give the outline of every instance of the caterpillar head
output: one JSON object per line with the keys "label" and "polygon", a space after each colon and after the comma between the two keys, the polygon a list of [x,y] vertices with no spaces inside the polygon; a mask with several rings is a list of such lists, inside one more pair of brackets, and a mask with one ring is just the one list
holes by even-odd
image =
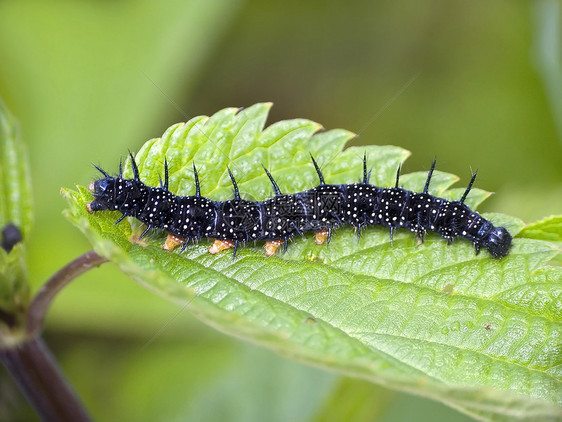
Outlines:
{"label": "caterpillar head", "polygon": [[105,178],[93,181],[88,187],[88,189],[93,195],[95,199],[87,205],[88,212],[92,212],[106,210],[114,210],[118,209],[115,199],[116,195],[115,194],[118,190],[116,183],[117,179],[109,176],[105,177]]}
{"label": "caterpillar head", "polygon": [[503,227],[497,227],[488,234],[483,244],[493,257],[500,259],[507,255],[511,246],[512,241],[512,237],[508,231]]}
{"label": "caterpillar head", "polygon": [[[113,177],[99,167],[95,166],[105,177],[94,181],[90,184],[88,188],[95,198],[91,203],[87,204],[87,209],[90,213],[105,210],[118,210],[125,214],[135,216],[137,209],[137,204],[142,201],[146,193],[146,189],[138,177],[131,179],[124,179],[121,175],[122,171],[118,176]],[[138,176],[137,171],[134,176]]]}

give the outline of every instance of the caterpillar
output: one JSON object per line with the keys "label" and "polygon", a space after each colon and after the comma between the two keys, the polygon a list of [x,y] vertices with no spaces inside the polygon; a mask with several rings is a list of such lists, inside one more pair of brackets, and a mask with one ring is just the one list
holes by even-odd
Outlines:
{"label": "caterpillar", "polygon": [[176,196],[168,189],[168,162],[164,161],[164,181],[160,178],[160,187],[148,186],[142,182],[134,156],[129,154],[134,178],[125,180],[121,163],[118,175],[111,176],[99,166],[93,165],[104,177],[94,181],[88,186],[95,199],[86,206],[90,213],[106,210],[116,210],[122,213],[116,224],[128,216],[136,218],[147,226],[138,239],[141,239],[153,228],[162,229],[169,234],[163,248],[170,250],[183,243],[182,253],[190,242],[204,238],[216,239],[209,251],[212,255],[232,247],[234,258],[240,244],[252,241],[265,241],[266,256],[273,256],[280,246],[286,251],[289,239],[314,231],[316,244],[329,243],[334,229],[347,225],[354,226],[359,237],[364,227],[375,225],[389,226],[391,243],[395,229],[404,228],[416,234],[419,243],[423,242],[427,231],[437,232],[451,244],[458,236],[472,241],[477,255],[483,247],[495,258],[500,259],[509,253],[513,238],[505,227],[497,227],[464,204],[476,178],[475,172],[459,201],[451,201],[431,195],[428,191],[436,162],[433,161],[422,192],[416,193],[399,187],[400,165],[396,173],[395,187],[379,187],[369,183],[371,171],[367,169],[367,157],[363,157],[362,179],[359,183],[336,185],[325,183],[323,174],[312,154],[311,159],[319,179],[319,185],[309,190],[291,194],[284,194],[266,167],[263,168],[273,187],[274,196],[266,200],[255,202],[242,199],[233,173],[227,169],[234,189],[234,200],[214,201],[202,196],[198,172],[194,164],[195,192],[194,196]]}

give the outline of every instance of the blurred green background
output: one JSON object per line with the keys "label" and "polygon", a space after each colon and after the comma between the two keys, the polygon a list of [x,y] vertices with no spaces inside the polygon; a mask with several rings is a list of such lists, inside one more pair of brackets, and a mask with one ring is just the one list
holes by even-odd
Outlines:
{"label": "blurred green background", "polygon": [[[272,2],[223,0],[83,1],[0,1],[0,95],[19,120],[30,154],[34,187],[35,225],[29,245],[30,280],[35,291],[54,271],[90,248],[85,240],[60,214],[65,205],[58,189],[90,182],[95,175],[91,161],[116,172],[119,158],[177,122],[229,106],[247,106],[260,101],[274,101],[270,122],[293,117],[311,118],[329,128],[343,127],[361,134],[354,144],[395,144],[413,151],[403,171],[426,170],[436,155],[439,169],[460,175],[467,183],[470,167],[479,169],[478,187],[498,192],[481,209],[515,215],[529,221],[562,210],[562,93],[561,9],[558,1],[361,1]],[[131,421],[177,420],[228,421],[371,421],[432,420],[465,421],[469,418],[439,404],[301,365],[219,333],[197,321],[187,309],[180,309],[138,286],[108,264],[77,280],[60,294],[48,316],[45,337],[63,369],[95,419]],[[0,371],[0,420],[37,420],[2,367]]]}

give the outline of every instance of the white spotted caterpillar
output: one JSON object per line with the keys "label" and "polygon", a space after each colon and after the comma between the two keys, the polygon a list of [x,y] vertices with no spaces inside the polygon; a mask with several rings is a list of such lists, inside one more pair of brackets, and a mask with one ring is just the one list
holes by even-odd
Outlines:
{"label": "white spotted caterpillar", "polygon": [[316,244],[329,243],[333,229],[346,225],[355,227],[359,237],[363,227],[375,225],[389,226],[391,241],[395,229],[405,228],[417,234],[422,242],[427,231],[437,232],[449,242],[460,236],[472,242],[477,254],[483,246],[495,258],[500,259],[508,254],[513,236],[503,227],[496,227],[489,221],[470,209],[464,202],[476,178],[474,173],[466,190],[459,201],[451,201],[428,194],[428,190],[435,165],[434,159],[422,193],[418,193],[399,188],[400,166],[397,171],[395,187],[384,188],[369,184],[370,173],[367,169],[367,160],[364,156],[362,182],[338,185],[326,184],[322,172],[311,155],[320,183],[313,189],[291,194],[283,194],[269,171],[264,169],[272,185],[275,196],[267,200],[254,202],[241,199],[235,178],[229,168],[229,173],[234,189],[234,200],[214,201],[201,196],[199,177],[194,165],[193,169],[195,178],[195,196],[177,196],[168,190],[168,163],[164,165],[165,177],[158,187],[147,186],[140,179],[138,167],[132,155],[130,155],[134,178],[124,179],[121,167],[118,175],[114,177],[99,167],[94,166],[105,176],[89,185],[95,199],[86,206],[89,212],[116,210],[123,213],[117,222],[128,216],[135,217],[147,226],[140,239],[152,228],[162,229],[169,234],[164,248],[169,250],[182,243],[184,251],[190,241],[206,238],[217,239],[208,251],[213,254],[234,247],[234,257],[240,244],[251,241],[265,241],[266,255],[272,256],[282,243],[285,251],[290,238],[309,232],[316,232]]}

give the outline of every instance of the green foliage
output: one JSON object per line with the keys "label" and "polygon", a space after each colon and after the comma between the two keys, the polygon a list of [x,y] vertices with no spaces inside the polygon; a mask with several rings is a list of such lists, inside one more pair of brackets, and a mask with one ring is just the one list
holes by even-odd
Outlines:
{"label": "green foliage", "polygon": [[25,238],[30,232],[32,216],[31,209],[31,182],[27,152],[21,140],[16,123],[0,98],[0,228],[9,223],[15,224],[21,231]]}
{"label": "green foliage", "polygon": [[[18,133],[14,120],[0,99],[0,231],[8,224],[14,225],[21,233],[24,239],[28,236],[30,230],[32,217],[31,212],[31,193],[29,167],[27,153]],[[10,251],[0,248],[0,318],[0,332],[7,328],[2,323],[14,326],[29,298],[29,287],[26,279],[24,246],[20,241]]]}
{"label": "green foliage", "polygon": [[[163,234],[154,232],[143,244],[130,243],[143,230],[135,221],[113,225],[120,213],[110,212],[87,214],[85,206],[93,197],[81,186],[77,191],[63,191],[71,205],[66,215],[84,232],[98,253],[114,261],[120,269],[145,286],[191,310],[198,317],[225,332],[257,342],[289,356],[393,388],[431,397],[478,418],[500,420],[526,419],[537,420],[560,417],[562,385],[560,335],[562,277],[560,269],[546,264],[561,251],[549,242],[518,237],[509,255],[499,262],[484,252],[476,256],[469,242],[460,241],[449,247],[436,235],[430,235],[421,247],[409,232],[397,233],[391,246],[386,228],[369,227],[358,241],[352,228],[338,230],[329,246],[315,245],[310,235],[293,240],[286,255],[265,259],[261,245],[248,245],[240,250],[235,261],[227,251],[215,256],[208,255],[206,241],[188,248],[183,255],[162,251]],[[210,117],[197,117],[184,124],[173,125],[162,137],[147,142],[137,154],[142,180],[156,186],[165,158],[170,162],[170,189],[180,196],[194,193],[191,165],[194,161],[202,177],[202,193],[216,200],[232,196],[226,165],[230,165],[245,197],[259,200],[271,196],[271,187],[260,165],[268,166],[284,192],[297,192],[318,184],[308,153],[315,155],[328,183],[348,183],[359,178],[364,151],[373,169],[372,184],[391,186],[397,166],[407,158],[409,152],[391,145],[341,149],[354,134],[343,130],[319,132],[320,124],[301,119],[278,122],[263,130],[270,104],[258,104],[242,111],[227,108]],[[457,178],[437,171],[430,192],[447,197],[458,197],[460,190],[446,190]],[[519,220],[503,215],[487,215],[491,220],[517,234],[524,226]],[[420,190],[427,175],[415,172],[401,179],[405,188]],[[474,189],[467,202],[474,208],[488,193]]]}
{"label": "green foliage", "polygon": [[548,217],[542,220],[529,225],[524,228],[519,236],[533,239],[545,240],[553,242],[562,242],[562,215],[560,216],[554,216]]}

